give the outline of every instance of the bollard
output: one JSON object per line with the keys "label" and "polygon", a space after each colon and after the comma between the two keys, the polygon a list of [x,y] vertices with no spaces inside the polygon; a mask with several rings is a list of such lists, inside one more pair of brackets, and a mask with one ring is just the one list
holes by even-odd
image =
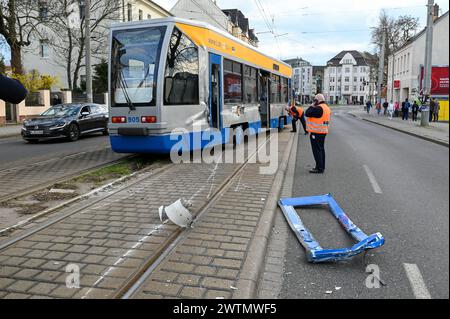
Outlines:
{"label": "bollard", "polygon": [[429,126],[429,117],[430,109],[428,105],[424,105],[422,108],[421,113],[421,126],[425,127],[428,126]]}

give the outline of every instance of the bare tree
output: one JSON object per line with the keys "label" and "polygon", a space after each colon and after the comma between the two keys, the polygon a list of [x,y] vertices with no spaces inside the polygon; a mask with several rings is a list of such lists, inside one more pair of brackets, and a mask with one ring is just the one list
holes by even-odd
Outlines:
{"label": "bare tree", "polygon": [[42,22],[39,15],[39,2],[34,0],[0,0],[0,33],[4,38],[10,49],[11,53],[11,64],[14,71],[19,74],[23,73],[22,60],[22,48],[30,45],[31,43],[30,38],[37,32],[37,28]]}
{"label": "bare tree", "polygon": [[[85,29],[84,8],[80,6],[80,0],[50,0],[48,8],[54,18],[48,20],[43,28],[42,32],[49,41],[48,42],[55,58],[53,63],[65,68],[67,80],[70,89],[77,88],[81,69],[86,66],[84,64],[85,58]],[[108,28],[111,23],[120,19],[122,7],[122,1],[118,0],[92,0],[90,8],[91,16],[91,53],[94,58],[100,59],[105,57],[108,47]]]}
{"label": "bare tree", "polygon": [[[417,33],[419,26],[419,19],[408,15],[404,15],[397,18],[389,16],[384,9],[380,14],[378,25],[372,29],[372,43],[376,46],[377,54],[379,54],[379,48],[381,48],[383,36],[383,32],[386,32],[385,61],[385,80],[387,77],[387,72],[389,56],[402,46]],[[376,66],[378,69],[378,61],[376,61]]]}

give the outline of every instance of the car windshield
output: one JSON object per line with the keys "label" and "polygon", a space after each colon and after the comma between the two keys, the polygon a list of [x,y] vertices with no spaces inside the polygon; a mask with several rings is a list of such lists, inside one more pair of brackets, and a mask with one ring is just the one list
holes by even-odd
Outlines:
{"label": "car windshield", "polygon": [[114,31],[112,38],[112,59],[111,70],[112,106],[119,106],[128,105],[129,107],[143,105],[155,105],[156,87],[158,68],[162,43],[166,27],[153,27],[148,28]]}
{"label": "car windshield", "polygon": [[80,109],[80,105],[55,105],[44,112],[40,115],[47,116],[61,117],[68,116],[73,116],[77,115]]}

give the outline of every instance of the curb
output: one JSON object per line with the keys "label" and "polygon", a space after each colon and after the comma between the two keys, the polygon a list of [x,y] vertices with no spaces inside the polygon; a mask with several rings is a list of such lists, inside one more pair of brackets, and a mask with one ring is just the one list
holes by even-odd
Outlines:
{"label": "curb", "polygon": [[378,122],[363,118],[351,113],[347,113],[350,115],[354,117],[370,123],[371,123],[388,128],[389,128],[396,131],[404,133],[408,135],[416,137],[433,143],[449,148],[449,143],[444,142],[439,140],[424,136],[410,132],[400,129],[387,125]]}
{"label": "curb", "polygon": [[16,133],[12,134],[0,135],[0,140],[3,139],[14,137],[19,137],[22,135],[19,133]]}
{"label": "curb", "polygon": [[277,211],[277,205],[282,188],[284,179],[287,171],[289,158],[293,148],[292,146],[297,135],[292,134],[288,141],[278,170],[273,183],[273,190],[269,196],[262,215],[249,248],[249,252],[245,259],[237,284],[237,289],[231,298],[236,299],[253,299],[256,297],[258,282],[261,274],[264,269],[266,252],[274,222],[274,218]]}

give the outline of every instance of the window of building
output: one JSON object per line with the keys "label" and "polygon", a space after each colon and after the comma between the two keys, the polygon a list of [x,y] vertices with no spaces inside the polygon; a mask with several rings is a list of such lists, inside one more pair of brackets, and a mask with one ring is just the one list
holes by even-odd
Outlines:
{"label": "window of building", "polygon": [[357,86],[353,86],[353,91],[357,91]]}
{"label": "window of building", "polygon": [[128,21],[132,21],[133,20],[132,13],[132,5],[133,4],[129,3],[127,5],[127,17]]}
{"label": "window of building", "polygon": [[347,91],[345,92],[349,91],[349,86],[344,86],[344,91]]}
{"label": "window of building", "polygon": [[42,58],[47,58],[49,55],[49,45],[48,40],[44,39],[45,40],[40,40],[40,54]]}
{"label": "window of building", "polygon": [[254,68],[249,66],[244,65],[244,97],[245,95],[244,103],[251,104],[257,103],[258,101],[257,75],[258,71]]}
{"label": "window of building", "polygon": [[225,104],[237,103],[241,103],[243,101],[242,86],[242,64],[229,60],[225,59],[224,62],[224,98]]}
{"label": "window of building", "polygon": [[344,79],[345,82],[350,82],[350,77],[345,77],[345,81]]}
{"label": "window of building", "polygon": [[345,68],[345,73],[350,73],[350,68],[348,67]]}
{"label": "window of building", "polygon": [[48,17],[49,13],[48,7],[46,3],[39,3],[39,17],[41,21],[48,21]]}
{"label": "window of building", "polygon": [[139,15],[138,16],[140,21],[143,20],[143,11],[141,10],[139,10]]}
{"label": "window of building", "polygon": [[361,92],[364,91],[364,86],[360,86],[360,90]]}
{"label": "window of building", "polygon": [[199,104],[199,58],[197,46],[179,30],[175,28],[171,37],[167,58],[165,74],[164,97],[165,105],[194,105]]}
{"label": "window of building", "polygon": [[358,80],[358,78],[356,77],[354,77],[354,82],[357,82]]}
{"label": "window of building", "polygon": [[281,89],[280,76],[272,74],[271,89],[271,103],[280,103],[281,101]]}
{"label": "window of building", "polygon": [[149,20],[153,19],[152,18],[152,17],[149,13],[147,16],[148,21]]}

